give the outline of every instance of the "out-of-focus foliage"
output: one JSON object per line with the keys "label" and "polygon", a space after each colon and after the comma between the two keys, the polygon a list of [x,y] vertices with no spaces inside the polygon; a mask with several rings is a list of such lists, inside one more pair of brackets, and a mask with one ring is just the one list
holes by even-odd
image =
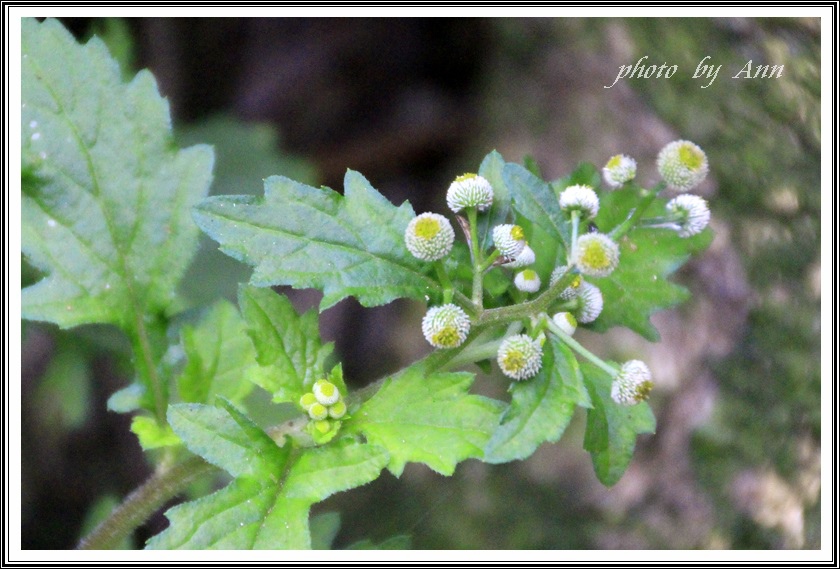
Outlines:
{"label": "out-of-focus foliage", "polygon": [[[819,546],[814,541],[802,542],[803,534],[779,521],[785,517],[784,508],[814,505],[818,494],[813,485],[813,446],[820,443],[820,264],[820,23],[809,19],[659,20],[629,20],[636,56],[648,55],[651,62],[666,61],[680,64],[680,72],[667,81],[632,80],[632,84],[678,132],[688,132],[707,151],[719,188],[712,212],[731,227],[731,236],[747,272],[752,295],[746,335],[729,357],[714,366],[721,390],[713,420],[697,435],[695,464],[706,488],[717,500],[721,532],[730,536],[730,547]],[[793,502],[778,507],[776,514],[758,514],[759,509],[772,509],[781,489],[751,495],[756,504],[740,506],[758,525],[750,527],[729,505],[749,501],[739,494],[738,478],[749,468],[774,470],[792,490]],[[722,68],[715,82],[705,90],[691,76],[696,65],[707,55]],[[785,65],[780,78],[732,79],[751,59],[753,71],[758,64]],[[818,506],[810,511],[812,523],[820,515]],[[762,525],[782,531],[777,533],[758,530]]]}

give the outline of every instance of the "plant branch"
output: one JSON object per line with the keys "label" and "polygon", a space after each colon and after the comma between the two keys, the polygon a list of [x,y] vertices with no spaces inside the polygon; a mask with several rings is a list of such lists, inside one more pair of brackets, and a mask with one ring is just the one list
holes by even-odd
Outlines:
{"label": "plant branch", "polygon": [[661,182],[650,190],[642,190],[642,196],[639,203],[626,220],[616,227],[609,233],[609,237],[616,241],[632,229],[639,221],[658,195],[666,186],[666,182]]}
{"label": "plant branch", "polygon": [[211,472],[217,468],[198,457],[192,457],[170,468],[162,467],[156,472],[142,485],[136,489],[101,523],[87,536],[81,540],[77,546],[78,550],[89,550],[112,549],[124,538],[128,536],[169,500],[177,495],[198,478]]}

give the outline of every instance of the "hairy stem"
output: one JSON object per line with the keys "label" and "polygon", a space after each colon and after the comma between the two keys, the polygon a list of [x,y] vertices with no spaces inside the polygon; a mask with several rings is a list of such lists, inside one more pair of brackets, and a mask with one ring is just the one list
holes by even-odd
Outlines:
{"label": "hairy stem", "polygon": [[554,321],[550,319],[546,319],[546,323],[550,331],[558,337],[578,353],[603,370],[608,373],[611,377],[615,377],[618,372],[614,367],[606,363],[588,350],[570,336],[560,329]]}
{"label": "hairy stem", "polygon": [[181,493],[191,482],[217,469],[199,457],[192,457],[170,468],[162,467],[156,472],[142,485],[133,491],[108,517],[77,545],[77,549],[86,550],[112,549],[123,539],[128,536],[166,502]]}

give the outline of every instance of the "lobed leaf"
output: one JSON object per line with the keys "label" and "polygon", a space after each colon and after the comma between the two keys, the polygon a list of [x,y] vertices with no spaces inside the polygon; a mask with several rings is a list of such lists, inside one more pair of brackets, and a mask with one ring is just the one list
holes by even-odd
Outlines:
{"label": "lobed leaf", "polygon": [[[658,341],[660,336],[650,321],[650,316],[657,311],[676,305],[686,300],[691,295],[685,288],[669,281],[668,277],[686,262],[691,255],[707,248],[712,241],[712,233],[708,229],[690,238],[681,238],[673,231],[665,229],[642,229],[636,228],[619,240],[620,261],[617,269],[609,277],[588,279],[601,289],[604,299],[604,308],[598,319],[587,327],[602,332],[613,326],[625,326],[651,341]],[[608,232],[626,219],[637,200],[638,187],[631,187],[602,195],[599,214],[595,221],[602,232]],[[648,211],[653,216],[664,212],[664,200],[658,198]]]}
{"label": "lobed leaf", "polygon": [[192,452],[201,456],[211,463],[225,470],[234,477],[249,477],[279,480],[289,453],[288,448],[281,448],[263,431],[229,404],[223,409],[207,405],[190,403],[170,405],[167,418],[173,430]]}
{"label": "lobed leaf", "polygon": [[500,463],[527,458],[544,442],[555,442],[559,440],[567,427],[577,406],[592,407],[576,358],[569,347],[553,335],[549,335],[544,347],[543,366],[537,376],[526,381],[513,383],[511,387],[512,401],[501,417],[498,425],[486,447],[484,461],[491,463]]}
{"label": "lobed leaf", "polygon": [[386,380],[377,393],[353,412],[353,416],[344,422],[343,431],[347,433],[362,433],[369,443],[380,445],[388,450],[391,458],[387,468],[398,477],[407,462],[422,462],[441,474],[452,475],[457,463],[468,458],[480,458],[498,420],[500,406],[498,401],[467,393],[475,376],[468,373],[433,373],[425,376],[421,366],[413,366]]}
{"label": "lobed leaf", "polygon": [[261,198],[246,196],[217,196],[206,199],[195,209],[195,219],[201,229],[219,243],[223,252],[255,267],[250,283],[259,286],[290,285],[296,288],[318,288],[324,291],[320,309],[326,309],[348,296],[355,296],[364,307],[380,305],[402,297],[421,299],[439,289],[439,285],[425,274],[428,266],[410,254],[404,244],[404,231],[415,213],[408,202],[396,208],[369,184],[361,174],[349,170],[345,177],[345,196],[326,188],[314,188],[280,176],[265,179],[265,196]]}
{"label": "lobed leaf", "polygon": [[250,393],[253,384],[245,376],[246,370],[253,364],[255,356],[253,345],[244,332],[245,328],[243,320],[234,306],[226,301],[218,301],[196,325],[185,325],[181,331],[181,342],[186,358],[184,370],[178,379],[178,390],[183,402],[200,403],[208,403],[214,401],[217,394],[234,402],[240,401]]}
{"label": "lobed leaf", "polygon": [[584,439],[584,449],[590,452],[597,477],[605,486],[612,486],[620,479],[632,459],[637,435],[655,432],[656,420],[648,404],[643,402],[633,406],[625,406],[615,403],[611,397],[612,378],[604,371],[590,364],[585,364],[582,368],[585,383],[590,395],[593,405],[587,414],[586,432]]}
{"label": "lobed leaf", "polygon": [[239,288],[239,303],[247,325],[247,330],[255,348],[258,365],[248,370],[248,376],[252,381],[272,394],[275,402],[291,401],[296,403],[304,392],[311,390],[311,385],[323,375],[324,362],[333,350],[333,343],[321,344],[317,313],[311,310],[300,316],[287,297],[280,295],[269,289],[243,285]]}
{"label": "lobed leaf", "polygon": [[244,478],[238,478],[226,487],[208,496],[170,509],[166,514],[171,526],[148,542],[147,549],[308,549],[312,546],[308,520],[311,505],[337,492],[365,484],[375,479],[387,463],[387,452],[380,447],[347,441],[325,447],[304,449],[291,455],[280,480]]}
{"label": "lobed leaf", "polygon": [[561,211],[557,197],[549,185],[518,164],[509,163],[504,166],[502,174],[506,185],[511,195],[514,209],[519,215],[538,227],[556,243],[562,243],[567,251],[571,233],[569,225]]}
{"label": "lobed leaf", "polygon": [[211,178],[213,151],[205,145],[177,151],[172,144],[169,111],[150,73],[141,71],[129,84],[122,84],[118,64],[110,57],[103,43],[95,38],[81,47],[57,20],[22,20],[22,246],[26,259],[48,276],[21,291],[23,318],[53,322],[65,328],[88,323],[112,323],[133,334],[144,325],[145,314],[160,314],[173,302],[175,289],[197,246],[198,232],[190,217],[189,208],[206,194]]}

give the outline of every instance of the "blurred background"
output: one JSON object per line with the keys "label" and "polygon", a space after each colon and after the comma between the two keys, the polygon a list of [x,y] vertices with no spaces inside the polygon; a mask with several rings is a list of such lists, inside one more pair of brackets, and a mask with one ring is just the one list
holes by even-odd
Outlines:
{"label": "blurred background", "polygon": [[[642,185],[656,181],[655,156],[664,143],[682,138],[697,142],[709,156],[711,176],[697,191],[709,200],[715,237],[711,247],[674,275],[694,296],[686,304],[653,317],[664,339],[653,345],[622,329],[602,335],[581,330],[579,341],[604,358],[648,361],[657,385],[650,401],[658,420],[657,434],[639,438],[635,459],[620,483],[608,490],[597,481],[582,445],[584,414],[578,412],[559,444],[544,445],[527,461],[493,467],[469,460],[448,478],[411,464],[399,480],[386,473],[368,486],[329,498],[312,512],[337,549],[367,537],[377,542],[395,535],[408,535],[411,547],[426,549],[574,549],[820,548],[820,25],[817,19],[293,19],[66,19],[62,22],[81,41],[95,34],[104,39],[129,78],[141,68],[150,68],[170,103],[178,144],[212,143],[217,154],[213,194],[262,194],[262,178],[275,173],[340,190],[345,169],[359,170],[395,205],[409,198],[416,211],[445,211],[445,189],[456,175],[474,170],[493,148],[511,162],[532,155],[549,181],[570,172],[580,160],[602,165],[616,152],[636,157]],[[119,335],[97,326],[61,331],[45,324],[23,323],[23,548],[73,548],[80,536],[150,474],[150,466],[128,428],[131,417],[106,411],[107,397],[131,381],[128,353]],[[402,367],[429,351],[418,328],[425,307],[405,300],[366,310],[349,298],[321,315],[322,335],[335,344],[349,383],[358,387]],[[249,269],[218,253],[207,238],[182,288],[193,305],[235,294],[236,282],[248,280]],[[615,80],[619,68],[647,55],[645,63],[679,65],[672,78]],[[731,79],[747,63],[785,66],[779,79]],[[705,56],[722,68],[713,84],[690,77]],[[137,547],[167,524],[160,512],[125,547]],[[300,310],[318,305],[319,292],[285,290]],[[487,383],[503,398],[504,382]],[[25,267],[24,286],[38,277]]]}

